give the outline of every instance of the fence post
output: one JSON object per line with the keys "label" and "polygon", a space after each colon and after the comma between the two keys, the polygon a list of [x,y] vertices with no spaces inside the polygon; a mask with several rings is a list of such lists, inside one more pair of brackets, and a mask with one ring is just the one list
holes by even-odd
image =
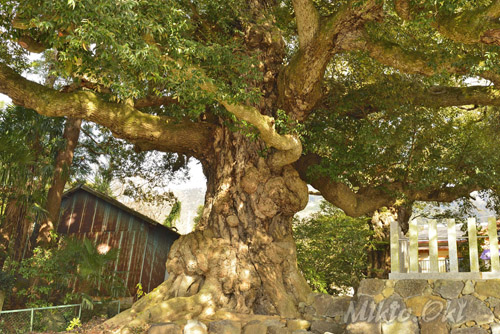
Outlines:
{"label": "fence post", "polygon": [[470,264],[470,268],[471,272],[479,272],[478,252],[477,235],[477,231],[476,222],[475,218],[469,218],[468,220],[469,248]]}
{"label": "fence post", "polygon": [[417,219],[414,219],[410,221],[409,228],[409,244],[410,252],[409,250],[410,256],[410,262],[409,266],[410,272],[419,272],[419,267],[418,269],[419,264],[418,249],[418,223]]}
{"label": "fence post", "polygon": [[30,329],[31,333],[33,331],[34,315],[34,310],[35,309],[31,308],[31,314],[30,325]]}
{"label": "fence post", "polygon": [[491,271],[496,272],[500,271],[499,254],[499,250],[497,230],[496,221],[495,217],[489,217],[488,220],[488,230],[490,247]]}
{"label": "fence post", "polygon": [[447,219],[448,233],[448,244],[449,254],[450,268],[450,272],[458,272],[458,256],[456,238],[456,227],[455,220],[453,219],[449,219],[448,221]]}
{"label": "fence post", "polygon": [[428,220],[429,236],[429,246],[430,268],[430,272],[435,273],[439,272],[438,251],[437,227],[437,221],[433,219],[434,220]]}
{"label": "fence post", "polygon": [[400,272],[399,257],[399,226],[397,221],[391,218],[390,225],[390,241],[391,263],[391,272],[394,273],[398,273]]}

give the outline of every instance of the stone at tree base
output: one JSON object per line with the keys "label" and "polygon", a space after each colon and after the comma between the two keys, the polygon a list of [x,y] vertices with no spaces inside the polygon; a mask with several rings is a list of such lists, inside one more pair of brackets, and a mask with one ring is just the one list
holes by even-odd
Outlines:
{"label": "stone at tree base", "polygon": [[430,321],[428,322],[420,320],[420,334],[448,334],[449,332],[446,321],[443,321],[443,320],[442,316],[438,316],[434,321]]}
{"label": "stone at tree base", "polygon": [[380,319],[376,319],[381,321],[390,322],[394,321],[398,316],[407,310],[406,305],[403,300],[399,295],[394,294],[389,297],[381,302],[377,306],[376,315],[380,315]]}
{"label": "stone at tree base", "polygon": [[440,295],[444,298],[449,299],[457,298],[460,294],[464,287],[464,283],[462,281],[458,280],[437,280],[434,284],[434,292]]}
{"label": "stone at tree base", "polygon": [[183,334],[207,334],[207,326],[203,323],[197,320],[188,320],[187,324],[184,327],[184,329]]}
{"label": "stone at tree base", "polygon": [[462,291],[462,294],[465,295],[471,294],[473,293],[475,288],[475,284],[474,281],[470,280],[467,280],[465,283],[464,287]]}
{"label": "stone at tree base", "polygon": [[285,323],[280,321],[281,320],[273,319],[267,319],[262,323],[268,327],[274,326],[275,327],[285,327],[286,324]]}
{"label": "stone at tree base", "polygon": [[384,296],[383,294],[379,294],[373,297],[376,304],[377,302],[377,304],[380,303],[383,299],[384,301]]}
{"label": "stone at tree base", "polygon": [[317,321],[312,321],[310,331],[317,334],[324,334],[325,332],[329,332],[333,334],[343,334],[345,330],[345,327],[337,323],[320,320],[315,320]]}
{"label": "stone at tree base", "polygon": [[381,324],[379,323],[365,322],[358,322],[347,325],[346,331],[346,334],[381,334]]}
{"label": "stone at tree base", "polygon": [[384,297],[388,297],[392,295],[394,292],[394,288],[392,287],[386,287],[382,292],[382,294]]}
{"label": "stone at tree base", "polygon": [[300,303],[299,301],[298,308],[300,313],[304,313],[305,309],[308,305],[305,302],[301,301]]}
{"label": "stone at tree base", "polygon": [[[426,296],[428,302],[420,304],[419,306],[413,305],[412,309],[414,310],[412,314],[419,316],[420,332],[422,334],[449,334],[446,317],[447,301],[437,296]],[[418,309],[420,305],[422,308]],[[418,297],[412,297],[415,298],[420,298]]]}
{"label": "stone at tree base", "polygon": [[483,303],[478,299],[471,295],[466,295],[466,296],[456,299],[450,301],[446,316],[450,324],[455,325],[460,325],[465,323],[469,321],[475,321],[479,325],[490,323],[494,321],[494,316],[490,309]]}
{"label": "stone at tree base", "polygon": [[388,322],[384,322],[381,324],[382,330],[382,334],[419,334],[419,328],[415,317],[403,322],[396,321]]}
{"label": "stone at tree base", "polygon": [[147,333],[148,334],[182,334],[182,327],[174,323],[162,323],[160,324],[153,324],[149,329]]}
{"label": "stone at tree base", "polygon": [[288,329],[289,328],[275,326],[271,326],[267,328],[267,334],[291,334],[292,332],[292,330]]}
{"label": "stone at tree base", "polygon": [[495,297],[490,297],[486,299],[486,302],[489,304],[490,310],[491,308],[496,318],[500,318],[500,299],[494,298]]}
{"label": "stone at tree base", "polygon": [[454,329],[449,333],[452,334],[488,334],[488,331],[482,328],[478,327],[472,327],[470,328],[462,328]]}
{"label": "stone at tree base", "polygon": [[243,330],[243,334],[257,334],[266,333],[267,329],[268,326],[267,326],[263,323],[261,321],[253,320],[255,321],[251,321],[244,326]]}
{"label": "stone at tree base", "polygon": [[286,327],[290,329],[291,330],[298,330],[302,329],[306,330],[310,328],[311,325],[309,321],[301,319],[288,319],[287,322]]}
{"label": "stone at tree base", "polygon": [[372,296],[365,295],[361,295],[355,300],[351,303],[347,312],[341,320],[347,324],[362,321],[366,321],[373,309],[377,310],[375,309],[379,306],[376,305]]}
{"label": "stone at tree base", "polygon": [[357,293],[359,295],[367,295],[374,296],[380,294],[381,294],[385,287],[385,282],[384,280],[374,279],[365,279],[360,282],[360,284]]}
{"label": "stone at tree base", "polygon": [[488,297],[491,297],[500,298],[500,280],[498,279],[487,279],[489,280],[485,280],[477,281],[475,287],[475,292],[480,295]]}
{"label": "stone at tree base", "polygon": [[482,295],[480,295],[475,292],[471,295],[482,301],[484,301],[489,297]]}
{"label": "stone at tree base", "polygon": [[432,296],[418,296],[409,298],[405,302],[407,307],[412,310],[412,314],[419,317],[425,312],[427,317],[431,317],[437,313],[439,313],[445,310],[447,305],[446,300],[440,297],[430,295]]}
{"label": "stone at tree base", "polygon": [[313,318],[318,318],[316,315],[316,311],[313,306],[307,305],[308,306],[304,306],[301,312],[303,316],[304,319],[309,320],[309,321],[315,319]]}
{"label": "stone at tree base", "polygon": [[396,293],[398,293],[401,297],[406,298],[414,296],[422,295],[425,289],[428,285],[427,280],[411,279],[404,279],[402,280],[398,280],[395,284],[394,288]]}
{"label": "stone at tree base", "polygon": [[492,334],[500,334],[500,324],[492,324],[491,327]]}
{"label": "stone at tree base", "polygon": [[209,323],[208,328],[208,333],[211,334],[241,334],[241,323],[239,322],[228,320],[221,320],[217,321],[214,321]]}
{"label": "stone at tree base", "polygon": [[351,298],[346,296],[340,297],[336,297],[324,294],[318,294],[314,296],[313,303],[310,305],[314,308],[316,317],[317,316],[334,317],[338,315],[343,315],[348,309]]}

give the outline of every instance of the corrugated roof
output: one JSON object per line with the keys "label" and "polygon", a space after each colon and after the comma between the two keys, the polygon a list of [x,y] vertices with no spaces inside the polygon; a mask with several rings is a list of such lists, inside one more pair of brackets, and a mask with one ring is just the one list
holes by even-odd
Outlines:
{"label": "corrugated roof", "polygon": [[70,189],[63,194],[63,198],[71,195],[77,191],[82,190],[87,192],[115,206],[148,223],[154,226],[158,226],[168,230],[175,234],[180,235],[178,232],[144,215],[134,210],[117,200],[107,195],[93,189],[83,184],[80,184]]}

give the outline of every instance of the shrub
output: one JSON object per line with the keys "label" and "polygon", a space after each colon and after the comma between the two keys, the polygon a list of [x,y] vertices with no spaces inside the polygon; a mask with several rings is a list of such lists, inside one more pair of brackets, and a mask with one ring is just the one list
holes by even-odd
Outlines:
{"label": "shrub", "polygon": [[339,209],[326,202],[322,202],[320,212],[301,220],[296,220],[294,226],[294,234],[297,246],[298,265],[308,282],[315,291],[332,294],[346,293],[350,288],[356,289],[360,281],[366,275],[367,265],[367,249],[371,247],[370,237],[372,232],[369,227],[367,218],[350,218]]}
{"label": "shrub", "polygon": [[10,269],[29,283],[24,286],[19,286],[14,297],[28,307],[47,306],[56,304],[79,303],[84,299],[89,300],[89,296],[105,296],[116,297],[123,294],[126,290],[122,280],[118,276],[116,272],[107,267],[116,259],[117,254],[116,250],[112,250],[105,254],[99,254],[96,245],[89,240],[80,240],[71,238],[61,239],[58,247],[50,249],[36,248],[32,257],[26,259],[19,263],[9,263]]}

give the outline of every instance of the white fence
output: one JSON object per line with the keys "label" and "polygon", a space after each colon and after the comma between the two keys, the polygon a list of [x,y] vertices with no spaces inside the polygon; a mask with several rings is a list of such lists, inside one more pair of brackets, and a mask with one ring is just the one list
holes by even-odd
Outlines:
{"label": "white fence", "polygon": [[[470,272],[459,272],[459,262],[457,248],[457,241],[456,224],[454,219],[449,219],[442,221],[447,227],[447,241],[448,255],[443,267],[443,259],[439,260],[438,251],[438,237],[437,220],[413,219],[409,225],[409,238],[404,238],[396,221],[392,221],[390,229],[391,257],[391,268],[390,279],[471,279],[500,278],[499,248],[496,219],[492,216],[488,221],[487,227],[490,253],[490,271],[480,272],[478,248],[477,226],[475,218],[468,218],[467,227],[469,246]],[[429,260],[419,260],[419,241],[428,242]],[[419,225],[428,225],[428,238],[424,241],[419,236]]]}

